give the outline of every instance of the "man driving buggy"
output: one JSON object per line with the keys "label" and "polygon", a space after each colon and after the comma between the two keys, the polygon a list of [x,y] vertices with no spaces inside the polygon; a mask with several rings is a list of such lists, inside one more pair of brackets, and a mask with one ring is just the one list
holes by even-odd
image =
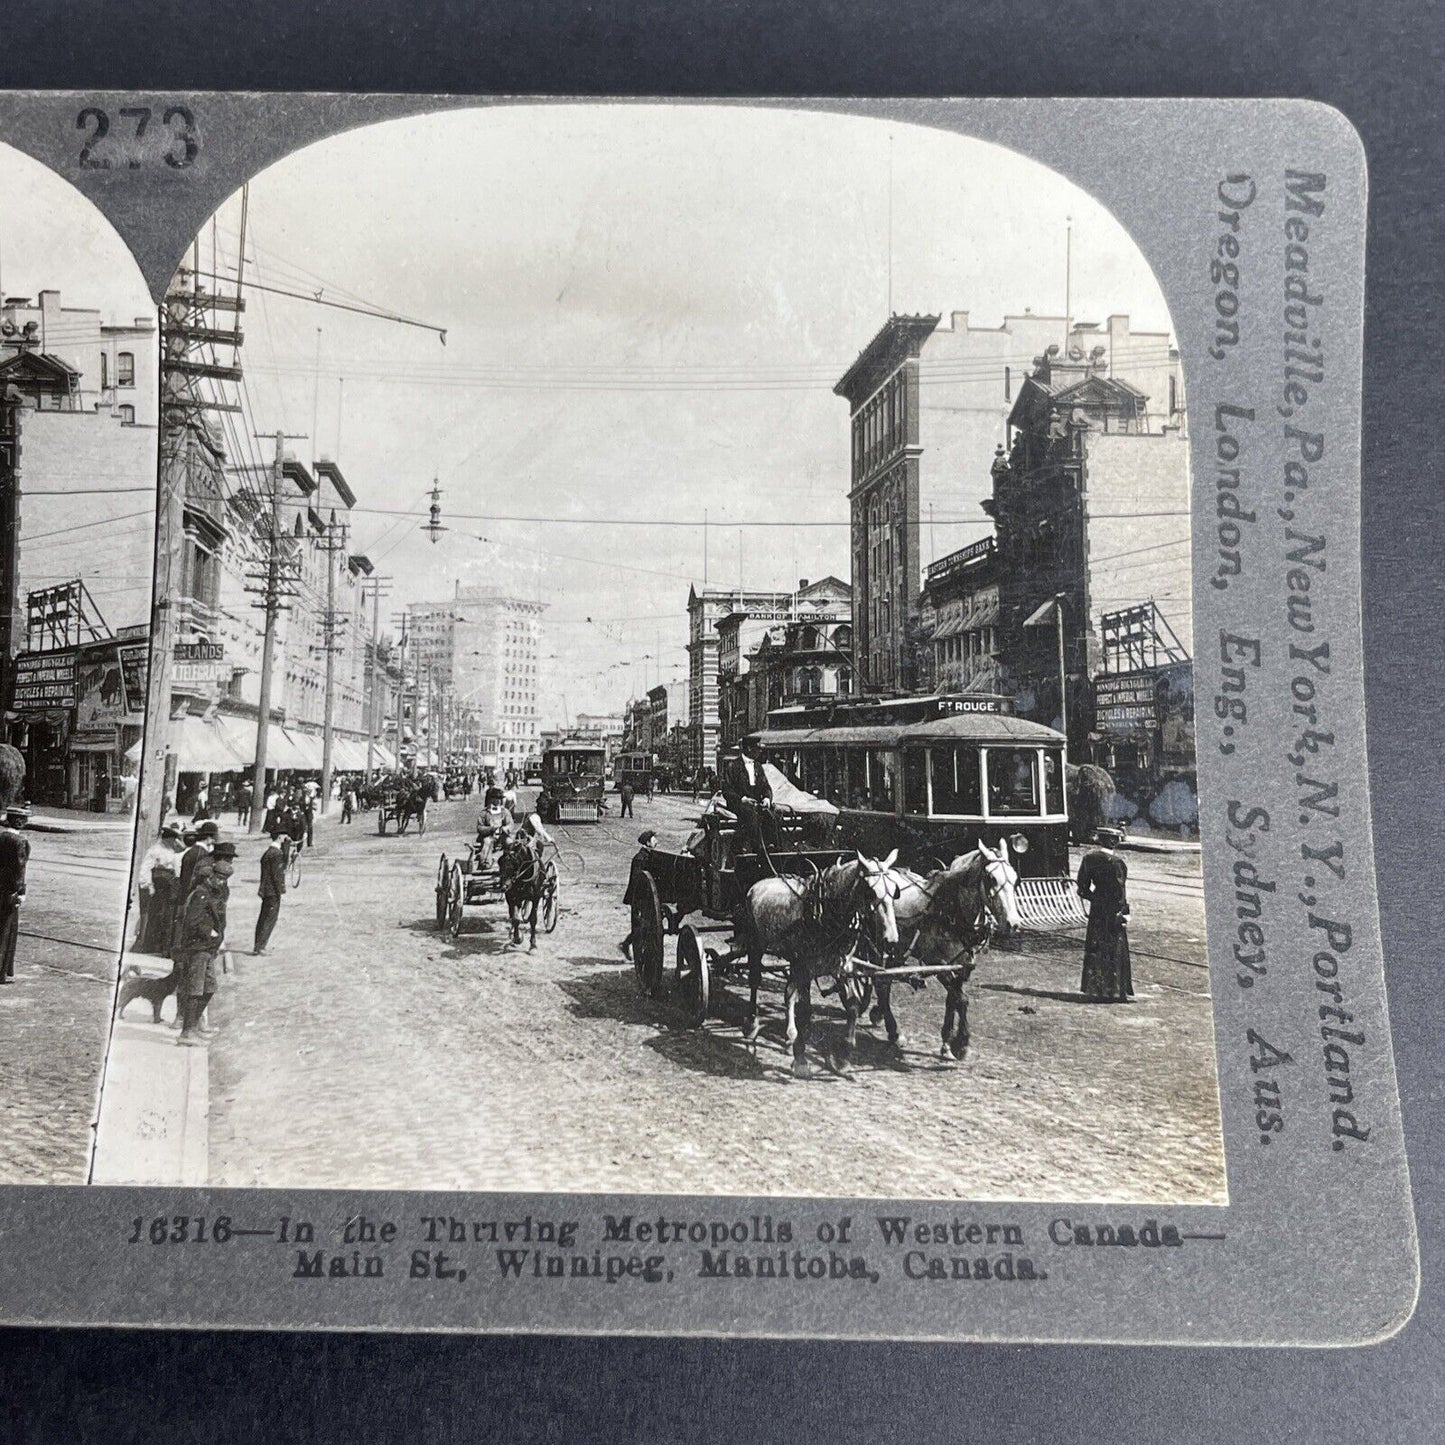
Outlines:
{"label": "man driving buggy", "polygon": [[477,820],[478,869],[485,870],[493,866],[499,847],[505,846],[506,838],[512,828],[516,827],[516,818],[504,800],[503,790],[492,785],[485,791],[483,808]]}

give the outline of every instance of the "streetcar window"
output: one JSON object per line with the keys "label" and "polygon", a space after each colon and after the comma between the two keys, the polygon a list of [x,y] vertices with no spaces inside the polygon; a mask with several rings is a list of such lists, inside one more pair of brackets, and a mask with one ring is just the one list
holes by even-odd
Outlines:
{"label": "streetcar window", "polygon": [[868,792],[867,751],[860,748],[850,748],[845,750],[846,779],[845,792],[847,799],[847,806],[853,809],[865,810],[869,807]]}
{"label": "streetcar window", "polygon": [[845,755],[841,749],[827,749],[824,753],[825,762],[824,781],[824,796],[836,806],[845,807],[847,790]]}
{"label": "streetcar window", "polygon": [[922,748],[905,748],[903,755],[903,811],[914,818],[926,818],[928,814],[928,752]]}
{"label": "streetcar window", "polygon": [[867,752],[868,777],[867,806],[874,811],[895,813],[897,806],[897,755],[890,751],[872,749]]}
{"label": "streetcar window", "polygon": [[929,753],[931,759],[933,815],[949,815],[982,816],[980,750],[977,746],[957,744],[930,748]]}
{"label": "streetcar window", "polygon": [[996,747],[988,749],[988,799],[990,816],[1037,816],[1041,813],[1038,786],[1038,753],[1033,749]]}
{"label": "streetcar window", "polygon": [[1042,754],[1044,777],[1044,812],[1051,815],[1062,815],[1066,813],[1065,794],[1065,782],[1062,750],[1057,749],[1048,749]]}
{"label": "streetcar window", "polygon": [[801,785],[805,791],[819,797],[824,796],[826,788],[825,773],[825,750],[817,748],[802,749],[800,754],[801,768]]}

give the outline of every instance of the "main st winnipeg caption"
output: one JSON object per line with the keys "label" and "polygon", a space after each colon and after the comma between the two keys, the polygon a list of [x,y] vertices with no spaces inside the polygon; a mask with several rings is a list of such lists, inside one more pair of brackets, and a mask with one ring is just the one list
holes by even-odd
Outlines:
{"label": "main st winnipeg caption", "polygon": [[268,1228],[241,1228],[231,1216],[162,1216],[132,1220],[126,1243],[138,1246],[238,1246],[269,1239],[272,1259],[294,1280],[309,1281],[391,1278],[450,1281],[460,1285],[479,1277],[525,1280],[666,1284],[677,1279],[879,1283],[885,1273],[913,1281],[1040,1283],[1050,1277],[1034,1256],[1038,1249],[1168,1250],[1221,1235],[1193,1233],[1157,1217],[1107,1219],[1061,1212],[1033,1237],[1017,1222],[971,1220],[954,1214],[877,1212],[840,1214],[805,1224],[786,1215],[769,1212],[703,1219],[608,1211],[592,1224],[525,1213],[513,1218],[475,1219],[453,1214],[421,1214],[406,1222],[359,1213],[330,1228],[301,1217],[281,1216]]}

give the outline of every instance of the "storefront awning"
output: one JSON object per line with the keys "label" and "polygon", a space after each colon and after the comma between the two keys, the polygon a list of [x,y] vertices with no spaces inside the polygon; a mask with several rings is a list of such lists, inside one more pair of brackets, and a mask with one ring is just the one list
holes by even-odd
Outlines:
{"label": "storefront awning", "polygon": [[316,735],[292,728],[285,728],[284,732],[301,761],[292,764],[293,767],[311,771],[320,771],[322,763],[322,739]]}
{"label": "storefront awning", "polygon": [[178,771],[197,773],[225,772],[243,770],[249,765],[244,753],[237,750],[234,730],[226,725],[235,720],[216,718],[209,721],[201,717],[186,716],[171,720],[169,750],[176,754]]}

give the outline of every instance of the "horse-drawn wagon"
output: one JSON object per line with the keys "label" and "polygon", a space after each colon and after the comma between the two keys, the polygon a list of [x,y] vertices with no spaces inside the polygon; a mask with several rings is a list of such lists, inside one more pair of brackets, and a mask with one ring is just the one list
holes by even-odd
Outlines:
{"label": "horse-drawn wagon", "polygon": [[759,986],[766,971],[783,977],[794,1075],[806,1078],[813,978],[831,975],[846,1015],[845,1039],[829,1059],[836,1071],[847,1072],[860,1015],[876,990],[870,1021],[885,1024],[889,1041],[896,1049],[900,1035],[891,1008],[892,983],[938,979],[946,996],[940,1057],[949,1064],[962,1058],[968,1046],[967,1003],[962,990],[978,957],[995,935],[1021,926],[1016,893],[1018,879],[1005,843],[995,851],[986,844],[925,875],[897,866],[896,850],[878,861],[851,849],[805,846],[794,818],[781,811],[777,824],[779,847],[736,850],[738,835],[724,814],[704,814],[704,836],[695,851],[649,848],[634,868],[628,891],[633,963],[641,990],[654,997],[665,993],[665,932],[676,936],[673,994],[689,1023],[697,1027],[718,1010],[721,986],[746,970],[750,999],[744,1035],[752,1043],[760,1034]]}
{"label": "horse-drawn wagon", "polygon": [[378,835],[386,836],[389,825],[395,824],[397,836],[404,836],[412,822],[416,823],[419,836],[426,833],[428,804],[436,798],[440,790],[438,781],[432,773],[415,776],[392,775],[375,785],[371,797],[376,806]]}

